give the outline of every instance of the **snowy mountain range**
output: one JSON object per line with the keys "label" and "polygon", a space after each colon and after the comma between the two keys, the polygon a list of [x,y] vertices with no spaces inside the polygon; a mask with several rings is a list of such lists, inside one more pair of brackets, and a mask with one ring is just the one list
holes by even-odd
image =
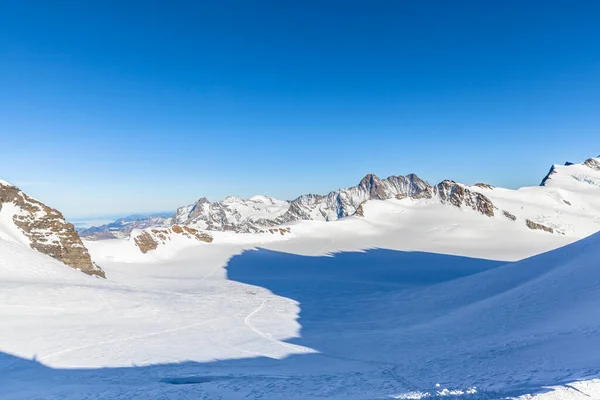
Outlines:
{"label": "snowy mountain range", "polygon": [[[513,224],[515,228],[568,237],[575,240],[600,230],[600,158],[591,158],[579,164],[554,165],[539,186],[511,190],[480,183],[469,186],[450,180],[431,185],[414,174],[381,179],[370,173],[355,186],[333,191],[325,195],[305,194],[291,201],[280,200],[267,196],[254,196],[248,199],[230,196],[220,202],[210,202],[205,197],[192,204],[178,209],[174,214],[136,215],[119,219],[110,224],[81,230],[78,236],[73,226],[59,212],[28,196],[17,188],[5,182],[0,184],[0,212],[2,233],[87,274],[104,276],[102,269],[93,263],[79,235],[86,240],[127,239],[144,254],[166,245],[176,248],[199,242],[212,243],[217,232],[285,236],[293,235],[301,221],[315,221],[326,222],[354,218],[377,221],[381,220],[380,212],[367,205],[376,202],[395,202],[395,208],[387,213],[402,213],[410,205],[423,219],[437,205],[446,207],[435,211],[436,216],[441,210],[459,224],[468,214],[492,221],[496,225],[507,222]],[[463,214],[454,214],[449,210],[459,210]],[[224,240],[240,240],[230,237]]]}
{"label": "snowy mountain range", "polygon": [[[217,202],[211,202],[204,197],[192,204],[178,208],[173,216],[152,216],[128,221],[118,220],[110,224],[81,230],[80,235],[90,240],[127,237],[135,229],[184,225],[207,231],[229,231],[239,233],[263,233],[270,228],[289,225],[297,221],[332,221],[351,216],[364,216],[363,206],[367,201],[392,199],[430,203],[439,203],[480,214],[486,217],[498,217],[525,224],[529,228],[556,234],[572,234],[574,227],[555,214],[570,214],[580,205],[585,213],[597,218],[599,211],[593,204],[588,206],[574,198],[575,205],[567,199],[571,180],[583,182],[592,186],[600,186],[600,158],[591,158],[580,164],[567,163],[563,166],[554,165],[540,186],[511,190],[480,183],[470,186],[447,179],[433,186],[413,173],[403,176],[391,176],[383,180],[373,174],[366,175],[356,186],[333,191],[326,195],[306,194],[290,201],[279,200],[269,196],[259,195],[247,199],[231,196]],[[541,212],[535,204],[545,204],[548,209]],[[527,201],[522,195],[525,191],[531,196]],[[547,203],[547,197],[555,198],[555,202]],[[533,207],[525,207],[521,202],[530,203]]]}

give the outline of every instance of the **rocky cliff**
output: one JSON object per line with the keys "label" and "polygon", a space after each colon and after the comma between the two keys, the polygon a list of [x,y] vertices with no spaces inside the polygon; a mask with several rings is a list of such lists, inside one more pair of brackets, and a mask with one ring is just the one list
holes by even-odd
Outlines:
{"label": "rocky cliff", "polygon": [[68,266],[80,270],[89,275],[105,277],[104,271],[93,263],[88,252],[73,225],[65,220],[60,212],[29,196],[14,186],[0,180],[0,212],[2,217],[1,222],[5,224],[13,224],[26,239],[27,244],[33,249],[50,256],[62,262]]}

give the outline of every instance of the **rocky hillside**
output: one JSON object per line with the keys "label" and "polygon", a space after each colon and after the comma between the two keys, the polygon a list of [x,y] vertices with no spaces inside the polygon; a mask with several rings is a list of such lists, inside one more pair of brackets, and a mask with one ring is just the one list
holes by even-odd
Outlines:
{"label": "rocky hillside", "polygon": [[212,236],[187,226],[174,225],[168,228],[151,228],[132,232],[130,240],[131,239],[139,249],[144,254],[157,249],[160,246],[175,241],[200,242],[211,243],[213,240]]}
{"label": "rocky hillside", "polygon": [[104,271],[93,263],[88,252],[73,225],[65,220],[60,212],[29,196],[16,187],[0,180],[0,227],[5,239],[21,242],[35,250],[48,255],[62,262],[68,266],[80,270],[89,275],[105,277]]}

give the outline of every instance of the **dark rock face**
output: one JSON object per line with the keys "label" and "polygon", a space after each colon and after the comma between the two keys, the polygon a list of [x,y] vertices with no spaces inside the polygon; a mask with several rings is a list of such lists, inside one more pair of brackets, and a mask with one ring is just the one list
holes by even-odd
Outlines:
{"label": "dark rock face", "polygon": [[516,221],[517,217],[509,212],[505,210],[502,211],[502,212],[505,217],[513,221]]}
{"label": "dark rock face", "polygon": [[550,180],[552,175],[556,173],[556,169],[554,165],[553,165],[550,169],[546,176],[545,176],[540,184],[540,186],[544,186],[547,184],[548,180]]}
{"label": "dark rock face", "polygon": [[591,158],[587,160],[582,164],[597,171],[600,171],[600,158]]}
{"label": "dark rock face", "polygon": [[438,196],[442,203],[450,204],[460,208],[463,206],[469,207],[478,212],[489,217],[495,216],[494,211],[495,207],[489,198],[488,198],[482,194],[475,192],[467,188],[462,185],[450,180],[445,180],[434,187],[434,194]]}
{"label": "dark rock face", "polygon": [[63,215],[58,211],[30,197],[14,186],[0,183],[0,210],[4,204],[13,203],[20,211],[13,216],[13,222],[23,233],[29,239],[31,248],[54,258],[73,268],[78,269],[87,274],[104,278],[105,274],[103,270],[93,263],[89,254],[73,225],[65,221]]}
{"label": "dark rock face", "polygon": [[554,233],[554,229],[538,223],[536,223],[528,219],[526,219],[526,224],[529,229],[536,230],[541,230],[550,233]]}

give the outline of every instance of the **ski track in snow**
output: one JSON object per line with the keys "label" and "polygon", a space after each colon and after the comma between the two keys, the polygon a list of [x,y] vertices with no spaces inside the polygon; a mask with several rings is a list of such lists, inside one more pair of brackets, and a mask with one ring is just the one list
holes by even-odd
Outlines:
{"label": "ski track in snow", "polygon": [[[315,352],[313,350],[309,349],[299,346],[297,346],[274,339],[269,335],[264,333],[250,323],[252,317],[263,309],[269,299],[264,299],[260,305],[249,314],[245,317],[244,321],[245,325],[249,327],[252,331],[261,337],[269,341],[277,344],[281,346],[289,349],[294,352],[305,353]],[[271,358],[276,358],[275,356]]]}
{"label": "ski track in snow", "polygon": [[204,321],[176,328],[163,330],[141,335],[136,335],[114,339],[107,341],[99,342],[88,345],[71,348],[63,350],[37,358],[41,361],[46,361],[71,352],[97,347],[108,344],[112,344],[126,341],[142,339],[161,335],[180,331],[204,325],[219,320],[227,319],[224,317],[222,318],[218,318],[211,320]]}

